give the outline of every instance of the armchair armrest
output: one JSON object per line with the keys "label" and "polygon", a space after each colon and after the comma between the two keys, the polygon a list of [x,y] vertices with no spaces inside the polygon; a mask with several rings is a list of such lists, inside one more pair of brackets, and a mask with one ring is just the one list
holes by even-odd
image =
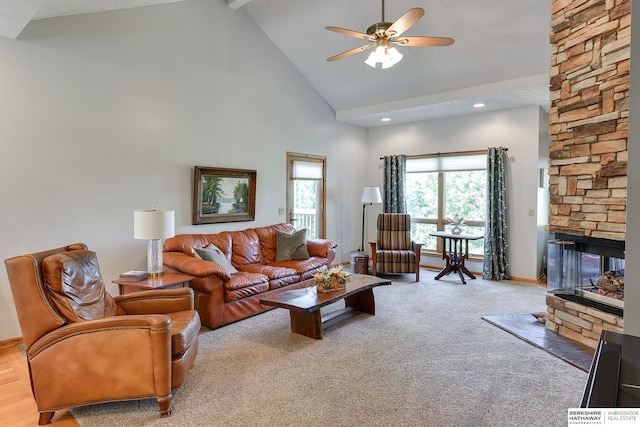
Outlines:
{"label": "armchair armrest", "polygon": [[228,281],[231,277],[224,267],[217,263],[212,261],[202,260],[196,258],[185,254],[181,252],[164,252],[163,257],[163,264],[170,268],[188,275],[199,277],[204,277],[212,275],[217,275],[224,281]]}
{"label": "armchair armrest", "polygon": [[316,238],[307,240],[307,249],[310,256],[322,257],[328,259],[330,266],[334,260],[336,255],[335,248],[337,247],[337,243],[333,241],[326,239],[320,239]]}
{"label": "armchair armrest", "polygon": [[43,351],[59,342],[67,340],[74,337],[80,337],[85,335],[105,333],[111,331],[118,331],[118,334],[122,333],[122,340],[127,335],[126,331],[141,330],[147,330],[157,333],[162,333],[166,331],[167,337],[170,337],[170,332],[171,318],[165,314],[155,314],[151,315],[140,315],[114,316],[101,319],[70,323],[54,330],[42,337],[31,346],[27,351],[28,358],[36,357],[39,352]]}
{"label": "armchair armrest", "polygon": [[117,296],[113,298],[118,306],[128,315],[142,315],[149,314],[168,313],[180,311],[193,310],[194,306],[194,293],[192,288],[179,288],[177,289],[153,290],[135,292]]}
{"label": "armchair armrest", "polygon": [[307,249],[310,256],[327,257],[331,249],[335,249],[337,247],[337,243],[331,240],[314,238],[307,240]]}

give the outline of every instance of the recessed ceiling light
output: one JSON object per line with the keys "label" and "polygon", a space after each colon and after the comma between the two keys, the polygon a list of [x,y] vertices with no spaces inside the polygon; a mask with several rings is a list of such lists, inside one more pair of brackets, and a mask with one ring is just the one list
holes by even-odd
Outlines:
{"label": "recessed ceiling light", "polygon": [[485,104],[483,103],[477,103],[472,106],[475,108],[481,108],[485,106]]}
{"label": "recessed ceiling light", "polygon": [[383,118],[380,120],[383,122],[389,122],[391,119],[387,117]]}

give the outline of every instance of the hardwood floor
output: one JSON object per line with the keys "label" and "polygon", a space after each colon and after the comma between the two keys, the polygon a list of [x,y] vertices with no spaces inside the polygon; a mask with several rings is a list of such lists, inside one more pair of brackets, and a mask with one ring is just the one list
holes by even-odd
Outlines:
{"label": "hardwood floor", "polygon": [[[29,427],[37,426],[39,414],[34,400],[31,391],[28,369],[25,356],[14,346],[0,349],[0,426]],[[58,427],[76,427],[80,426],[69,412],[65,411],[57,411],[50,425]]]}

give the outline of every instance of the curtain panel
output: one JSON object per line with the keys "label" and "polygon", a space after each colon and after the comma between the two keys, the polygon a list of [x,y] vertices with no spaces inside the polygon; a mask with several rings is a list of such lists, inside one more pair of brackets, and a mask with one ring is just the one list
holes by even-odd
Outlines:
{"label": "curtain panel", "polygon": [[383,197],[383,213],[406,213],[405,186],[406,162],[406,155],[395,155],[393,156],[384,156]]}
{"label": "curtain panel", "polygon": [[509,269],[507,197],[507,176],[506,172],[507,156],[507,149],[502,147],[488,149],[487,158],[487,208],[486,213],[483,279],[492,280],[503,280],[511,278]]}

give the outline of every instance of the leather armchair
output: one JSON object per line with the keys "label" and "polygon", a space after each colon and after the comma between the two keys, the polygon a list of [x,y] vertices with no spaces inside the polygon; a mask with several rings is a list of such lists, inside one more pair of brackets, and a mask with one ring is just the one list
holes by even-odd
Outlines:
{"label": "leather armchair", "polygon": [[39,413],[39,424],[48,424],[57,409],[114,401],[156,398],[162,416],[171,415],[170,404],[172,390],[182,384],[197,355],[200,320],[197,312],[193,310],[193,292],[190,288],[138,292],[112,297],[106,292],[95,253],[87,250],[86,245],[80,243],[42,252],[19,256],[5,260],[6,267],[23,337],[33,393]]}
{"label": "leather armchair", "polygon": [[411,241],[410,231],[411,229],[411,220],[410,215],[406,214],[390,213],[383,213],[378,215],[377,222],[377,238],[376,242],[370,242],[372,255],[372,273],[374,276],[381,273],[415,273],[417,282],[419,281],[421,244]]}

